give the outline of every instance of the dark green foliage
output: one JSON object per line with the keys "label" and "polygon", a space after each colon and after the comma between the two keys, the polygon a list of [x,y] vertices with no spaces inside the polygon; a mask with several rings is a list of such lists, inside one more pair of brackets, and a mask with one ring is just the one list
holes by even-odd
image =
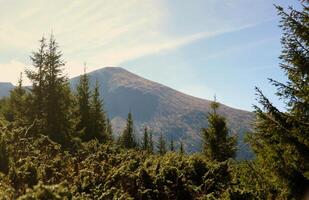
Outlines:
{"label": "dark green foliage", "polygon": [[27,124],[25,120],[26,120],[27,112],[27,105],[26,107],[27,99],[27,93],[22,84],[22,74],[21,74],[18,82],[18,86],[13,89],[10,93],[10,95],[8,101],[8,109],[6,113],[4,114],[7,120],[13,122],[13,121],[21,126]]}
{"label": "dark green foliage", "polygon": [[162,156],[149,154],[144,151],[122,149],[114,145],[101,144],[95,140],[77,144],[78,148],[76,152],[72,153],[66,151],[46,136],[35,133],[35,137],[25,137],[28,131],[36,126],[25,128],[10,129],[3,127],[1,130],[5,137],[10,162],[7,175],[0,172],[0,196],[9,199],[70,199],[74,197],[74,199],[186,199],[202,199],[210,196],[216,199],[221,199],[223,194],[228,193],[231,181],[230,164],[226,163],[212,163],[200,155],[182,156],[176,153],[169,153]]}
{"label": "dark green foliage", "polygon": [[157,145],[158,153],[161,155],[163,155],[167,152],[166,147],[166,142],[164,138],[162,133],[161,132],[158,142],[158,147]]}
{"label": "dark green foliage", "polygon": [[32,87],[30,99],[30,112],[28,116],[31,123],[35,120],[39,122],[36,123],[41,132],[48,135],[52,139],[63,144],[67,142],[72,129],[72,98],[67,78],[63,72],[64,62],[62,59],[62,53],[58,50],[58,46],[52,34],[47,45],[46,41],[43,37],[40,41],[41,44],[38,52],[34,53],[31,59],[36,70],[32,71],[28,70],[27,73],[28,78],[32,81]]}
{"label": "dark green foliage", "polygon": [[175,151],[174,142],[172,139],[170,142],[170,151],[174,152]]}
{"label": "dark green foliage", "polygon": [[5,173],[7,173],[9,169],[9,157],[6,143],[4,139],[4,136],[0,135],[1,136],[0,139],[0,172]]}
{"label": "dark green foliage", "polygon": [[91,129],[90,133],[88,133],[91,137],[88,136],[88,139],[97,139],[101,142],[105,142],[111,139],[111,133],[107,133],[108,129],[111,129],[110,124],[107,124],[107,121],[105,113],[103,109],[103,103],[101,99],[100,98],[98,80],[96,83],[91,102],[91,111],[90,115],[91,125]]}
{"label": "dark green foliage", "polygon": [[236,154],[236,141],[237,141],[235,137],[231,137],[228,135],[228,131],[226,123],[225,118],[219,115],[217,112],[219,105],[216,101],[214,101],[211,106],[214,112],[210,113],[209,112],[208,120],[208,124],[209,124],[208,128],[204,129],[203,130],[204,148],[204,152],[206,156],[214,160],[219,161],[224,161],[230,158],[234,158]]}
{"label": "dark green foliage", "polygon": [[149,141],[148,130],[146,126],[144,129],[143,141],[141,142],[143,142],[142,145],[142,149],[148,151],[149,149]]}
{"label": "dark green foliage", "polygon": [[272,181],[272,185],[276,187],[276,192],[280,194],[280,198],[291,199],[300,199],[305,190],[308,190],[309,182],[309,84],[309,28],[308,1],[303,1],[303,10],[299,11],[291,9],[287,12],[281,7],[277,7],[278,12],[281,17],[281,26],[283,30],[283,36],[281,41],[283,49],[280,58],[282,62],[280,66],[286,74],[289,80],[285,83],[281,83],[271,79],[270,80],[273,85],[277,87],[277,94],[286,104],[287,111],[283,112],[277,109],[263,94],[258,88],[257,93],[259,102],[263,108],[256,107],[257,120],[255,132],[250,139],[253,148],[257,156],[257,160],[263,168],[267,169],[264,178]]}
{"label": "dark green foliage", "polygon": [[77,87],[77,95],[78,105],[78,114],[77,112],[78,118],[78,122],[76,126],[76,131],[81,133],[83,139],[85,140],[89,140],[88,137],[90,137],[91,132],[91,128],[90,109],[90,99],[91,95],[89,87],[89,78],[86,72],[82,75],[81,75],[79,84]]}
{"label": "dark green foliage", "polygon": [[154,146],[153,135],[151,131],[149,134],[149,143],[148,141],[149,145],[149,152],[152,153],[154,152]]}
{"label": "dark green foliage", "polygon": [[113,133],[112,126],[111,122],[109,118],[107,118],[106,121],[107,126],[106,129],[106,137],[107,141],[113,141]]}
{"label": "dark green foliage", "polygon": [[185,154],[184,145],[183,147],[183,142],[180,142],[180,145],[179,152],[181,155]]}
{"label": "dark green foliage", "polygon": [[127,122],[125,129],[122,134],[120,140],[120,144],[125,148],[136,148],[137,146],[136,139],[134,133],[134,126],[133,121],[132,114],[131,111],[128,115]]}

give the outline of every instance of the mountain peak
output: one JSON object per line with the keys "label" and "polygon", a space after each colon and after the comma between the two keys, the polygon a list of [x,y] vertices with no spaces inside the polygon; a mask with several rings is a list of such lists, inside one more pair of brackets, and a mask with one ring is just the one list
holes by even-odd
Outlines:
{"label": "mountain peak", "polygon": [[106,67],[105,67],[95,70],[91,72],[89,72],[89,74],[100,73],[108,73],[112,74],[119,73],[131,73],[125,69],[121,67],[118,67],[108,66]]}

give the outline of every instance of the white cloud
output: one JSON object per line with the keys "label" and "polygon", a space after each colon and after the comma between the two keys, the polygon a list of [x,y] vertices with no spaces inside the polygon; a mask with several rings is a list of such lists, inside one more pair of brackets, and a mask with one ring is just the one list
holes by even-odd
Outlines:
{"label": "white cloud", "polygon": [[[80,74],[83,70],[83,63],[87,61],[88,71],[90,71],[104,66],[115,66],[125,61],[141,57],[147,55],[177,48],[203,38],[239,30],[248,27],[247,25],[222,24],[222,28],[214,27],[207,27],[209,31],[193,32],[186,35],[180,35],[176,36],[165,30],[166,23],[171,14],[171,10],[165,7],[164,1],[154,0],[132,0],[128,1],[120,0],[94,0],[90,1],[86,0],[56,0],[52,1],[44,0],[29,0],[25,1],[15,0],[0,0],[1,4],[0,11],[0,54],[11,52],[29,54],[38,48],[38,41],[43,34],[48,35],[53,31],[67,62],[67,72],[70,77]],[[5,71],[9,68],[10,73],[0,74],[0,81],[10,81],[15,82],[19,72],[24,68],[25,64],[17,61],[10,56],[9,58],[0,58],[0,69]],[[215,16],[204,19],[213,21],[217,18]],[[210,7],[215,1],[209,0]],[[26,57],[24,63],[29,62]]]}
{"label": "white cloud", "polygon": [[[26,66],[25,64],[15,60],[13,60],[9,62],[4,64],[0,64],[0,82],[10,82],[14,84],[15,84],[18,82],[18,78],[20,73],[24,72],[25,68],[26,70]],[[25,84],[27,84],[30,82],[26,81]]]}

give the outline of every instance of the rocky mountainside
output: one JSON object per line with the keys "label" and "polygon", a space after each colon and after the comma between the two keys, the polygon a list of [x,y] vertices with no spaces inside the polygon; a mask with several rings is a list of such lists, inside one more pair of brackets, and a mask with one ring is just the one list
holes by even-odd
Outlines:
{"label": "rocky mountainside", "polygon": [[[122,68],[111,67],[107,67],[89,73],[92,88],[97,80],[101,87],[101,93],[104,100],[105,108],[112,122],[115,134],[119,135],[123,129],[128,112],[132,111],[137,135],[141,136],[143,127],[146,126],[153,131],[155,139],[162,133],[163,133],[167,141],[173,140],[178,146],[180,141],[183,141],[185,147],[188,152],[195,152],[201,150],[201,135],[200,131],[202,127],[207,127],[207,114],[210,110],[210,101],[190,96],[182,93],[158,83],[140,77]],[[238,134],[238,158],[248,158],[252,155],[247,145],[243,143],[243,137],[245,133],[251,130],[252,124],[254,117],[253,113],[221,105],[219,112],[227,118],[227,122],[232,134]],[[72,87],[75,88],[79,80],[79,76],[70,80]]]}

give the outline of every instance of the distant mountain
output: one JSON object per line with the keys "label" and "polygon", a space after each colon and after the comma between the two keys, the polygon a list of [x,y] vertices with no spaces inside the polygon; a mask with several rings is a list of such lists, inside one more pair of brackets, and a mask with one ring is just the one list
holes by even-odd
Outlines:
{"label": "distant mountain", "polygon": [[[195,152],[201,150],[201,136],[200,131],[202,127],[207,127],[207,121],[206,117],[208,112],[210,112],[210,101],[190,96],[182,93],[158,83],[140,77],[122,68],[111,67],[107,67],[89,73],[92,88],[97,80],[101,87],[101,93],[104,100],[105,109],[112,120],[113,127],[116,134],[119,135],[125,126],[125,122],[128,112],[132,111],[137,133],[141,137],[143,127],[147,125],[154,133],[154,137],[157,138],[159,133],[163,133],[167,141],[173,140],[177,144],[182,140],[188,152]],[[243,143],[243,138],[245,133],[251,130],[254,117],[254,113],[232,108],[222,104],[218,112],[227,118],[227,122],[232,134],[238,134],[238,158],[242,159],[246,158],[250,158],[252,154],[247,145]],[[76,77],[70,80],[71,87],[75,89],[80,77]]]}
{"label": "distant mountain", "polygon": [[0,82],[0,98],[4,97],[9,95],[10,91],[15,87],[12,83],[6,82]]}
{"label": "distant mountain", "polygon": [[[210,107],[211,101],[198,98],[187,95],[158,83],[145,79],[130,72],[122,68],[110,67],[106,67],[89,73],[91,87],[94,87],[96,80],[99,82],[101,95],[104,100],[104,105],[109,117],[112,121],[114,131],[117,137],[121,133],[125,125],[127,115],[130,110],[133,114],[136,133],[141,139],[143,127],[146,126],[154,133],[154,139],[157,139],[160,133],[164,135],[167,141],[174,140],[177,148],[180,141],[183,141],[186,151],[191,152],[196,152],[201,150],[201,136],[200,131],[202,127],[207,127],[207,115],[210,111]],[[232,108],[221,104],[218,112],[227,118],[227,122],[232,134],[238,134],[238,158],[245,160],[253,156],[248,146],[243,142],[244,134],[252,129],[252,123],[254,119],[254,113]],[[10,90],[14,88],[14,84],[8,83],[0,83],[0,98],[9,95]],[[71,87],[75,89],[80,77],[75,77],[70,80]]]}

